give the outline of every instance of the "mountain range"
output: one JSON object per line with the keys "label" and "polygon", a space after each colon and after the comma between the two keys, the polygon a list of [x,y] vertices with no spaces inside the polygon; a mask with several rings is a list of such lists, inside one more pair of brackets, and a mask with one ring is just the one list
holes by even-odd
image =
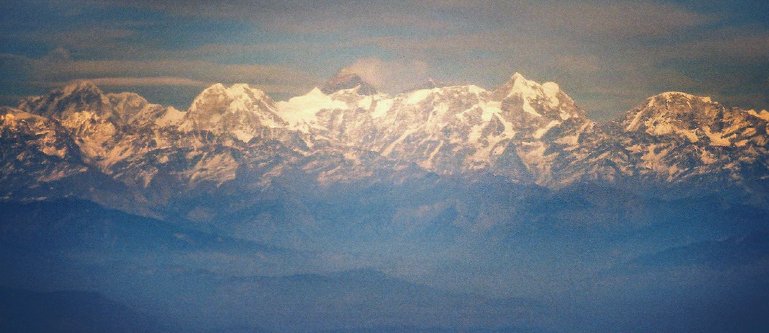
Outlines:
{"label": "mountain range", "polygon": [[[239,332],[248,331],[307,332],[424,332],[765,331],[769,273],[769,112],[726,106],[706,97],[671,91],[652,96],[613,121],[596,123],[556,82],[537,83],[517,73],[496,89],[428,82],[416,89],[392,95],[381,92],[354,73],[342,72],[308,93],[278,102],[249,84],[212,84],[195,97],[187,110],[155,104],[134,93],[106,93],[89,81],[76,81],[43,95],[23,98],[16,107],[0,107],[0,272],[0,292],[12,300],[0,303],[0,328],[50,331],[60,327],[96,331],[133,321],[147,331]],[[105,322],[89,304],[104,304],[117,321]],[[68,304],[72,311],[52,310],[51,304]]]}
{"label": "mountain range", "polygon": [[[89,81],[77,81],[45,95],[25,98],[17,106],[0,108],[3,153],[0,179],[5,198],[31,198],[44,195],[34,188],[56,187],[70,179],[95,177],[108,178],[118,187],[146,200],[154,193],[170,187],[177,191],[214,191],[233,181],[253,191],[270,186],[276,179],[296,173],[311,178],[317,186],[387,177],[400,182],[422,173],[471,179],[486,175],[500,176],[512,182],[556,189],[579,183],[598,183],[634,189],[653,189],[670,196],[727,189],[745,195],[760,204],[766,204],[769,172],[768,112],[728,107],[704,97],[671,91],[653,96],[615,121],[597,124],[554,82],[539,84],[516,73],[503,85],[490,91],[474,85],[445,86],[409,91],[392,96],[378,92],[354,73],[341,75],[303,95],[275,103],[265,92],[245,84],[213,85],[200,92],[187,111],[154,104],[134,93],[105,93]],[[66,188],[64,195],[85,196],[89,189]]]}

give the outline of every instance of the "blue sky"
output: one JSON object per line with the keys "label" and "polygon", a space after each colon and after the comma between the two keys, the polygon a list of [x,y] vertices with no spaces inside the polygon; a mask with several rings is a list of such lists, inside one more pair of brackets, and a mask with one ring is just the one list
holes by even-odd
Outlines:
{"label": "blue sky", "polygon": [[535,81],[556,81],[594,120],[612,119],[656,93],[672,90],[707,95],[726,104],[754,108],[769,108],[769,1],[535,1],[531,2],[431,1],[237,1],[222,3],[211,1],[154,1],[34,0],[0,2],[0,103],[13,105],[20,96],[39,94],[74,79],[92,79],[106,91],[137,91],[152,101],[186,108],[198,91],[215,82],[246,82],[263,89],[277,100],[304,93],[344,67],[359,72],[381,90],[393,93],[418,85],[429,78],[450,83],[472,83],[490,89],[503,83],[516,71]]}

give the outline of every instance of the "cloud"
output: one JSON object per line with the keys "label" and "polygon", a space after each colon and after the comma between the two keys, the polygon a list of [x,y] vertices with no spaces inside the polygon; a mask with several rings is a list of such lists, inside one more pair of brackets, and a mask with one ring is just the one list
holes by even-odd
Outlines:
{"label": "cloud", "polygon": [[418,1],[399,2],[383,1],[300,1],[293,0],[273,1],[236,0],[227,2],[198,0],[173,0],[163,1],[141,0],[126,1],[108,0],[98,2],[102,5],[149,9],[166,13],[173,16],[186,17],[225,19],[250,22],[269,30],[290,33],[312,34],[351,31],[363,28],[382,27],[397,28],[407,26],[411,29],[431,30],[446,29],[452,25],[452,21],[426,15],[432,8]]}
{"label": "cloud", "polygon": [[584,38],[608,38],[660,37],[679,33],[690,28],[714,22],[718,18],[690,10],[680,5],[654,1],[616,1],[600,0],[573,2],[565,1],[490,1],[479,2],[457,1],[373,1],[357,2],[335,1],[314,2],[304,1],[255,1],[241,0],[222,2],[195,0],[152,1],[148,0],[120,1],[108,0],[96,2],[103,6],[133,7],[163,12],[171,16],[236,20],[252,23],[266,30],[286,33],[315,35],[333,33],[355,34],[373,29],[395,31],[404,28],[414,31],[441,33],[478,28],[482,30],[495,27],[508,27],[511,33],[520,32],[554,31]]}
{"label": "cloud", "polygon": [[422,61],[413,60],[409,61],[403,60],[386,61],[378,58],[360,58],[352,64],[339,71],[342,73],[353,73],[359,75],[364,81],[368,82],[381,90],[394,93],[415,87],[429,78],[428,73],[429,65]]}
{"label": "cloud", "polygon": [[738,28],[731,27],[713,31],[709,31],[698,38],[673,45],[668,45],[655,51],[662,57],[668,59],[705,60],[711,63],[718,62],[738,62],[743,64],[769,61],[769,32],[755,27],[748,27]]}
{"label": "cloud", "polygon": [[621,38],[666,36],[679,33],[688,29],[714,22],[717,17],[700,13],[678,5],[656,1],[611,1],[605,0],[571,1],[494,1],[477,2],[457,1],[437,1],[430,1],[430,5],[435,8],[441,8],[470,20],[481,19],[491,25],[508,27],[512,33],[517,32],[539,34],[546,32],[555,32],[583,38]]}
{"label": "cloud", "polygon": [[551,26],[565,32],[570,32],[576,35],[595,38],[618,37],[624,38],[633,37],[642,37],[647,38],[673,35],[694,27],[713,22],[716,18],[702,14],[671,4],[628,1],[599,1],[597,2],[570,2],[558,4],[552,7],[546,6],[532,8],[529,14],[546,26]]}
{"label": "cloud", "polygon": [[[585,108],[603,115],[616,114],[667,88],[719,96],[766,96],[766,85],[755,80],[769,65],[769,33],[765,23],[734,18],[751,11],[750,4],[710,5],[665,0],[509,1],[423,0],[349,2],[345,1],[245,0],[218,2],[199,0],[79,0],[64,1],[14,2],[10,7],[24,7],[28,15],[15,15],[12,8],[0,39],[0,74],[0,87],[9,95],[23,94],[13,87],[35,81],[38,86],[80,78],[102,79],[113,84],[131,82],[160,90],[160,82],[193,91],[197,84],[212,82],[245,82],[283,96],[298,95],[321,83],[340,66],[359,73],[383,91],[398,92],[418,85],[430,75],[443,82],[470,83],[492,88],[518,70],[536,81],[555,80]],[[29,22],[28,17],[59,17],[59,9],[72,8],[66,20],[45,19]],[[769,104],[767,97],[761,97],[761,108]],[[44,57],[39,54],[45,50],[54,50]],[[114,15],[131,10],[132,15]],[[730,9],[740,6],[740,14]]]}
{"label": "cloud", "polygon": [[323,80],[296,69],[277,65],[237,64],[224,64],[199,60],[81,60],[73,59],[65,48],[57,48],[42,57],[34,58],[10,54],[0,54],[0,88],[3,96],[0,100],[3,104],[14,104],[13,96],[19,96],[44,93],[44,89],[60,86],[72,80],[87,79],[104,88],[125,89],[142,93],[160,103],[172,103],[183,108],[202,87],[218,82],[229,84],[243,82],[262,89],[276,99],[280,99],[304,93]]}
{"label": "cloud", "polygon": [[171,77],[163,76],[161,77],[111,77],[89,78],[92,82],[99,86],[106,86],[110,87],[115,86],[125,87],[138,86],[205,86],[209,83],[202,81],[179,77]]}
{"label": "cloud", "polygon": [[69,54],[65,55],[69,58],[71,49],[79,53],[86,52],[97,53],[101,56],[108,55],[122,55],[126,56],[135,55],[145,49],[142,45],[132,40],[136,37],[137,32],[130,29],[124,29],[91,25],[86,27],[69,28],[58,30],[54,30],[47,28],[19,33],[11,37],[17,42],[24,43],[29,43],[37,45],[45,45],[56,48],[58,50],[64,50]]}

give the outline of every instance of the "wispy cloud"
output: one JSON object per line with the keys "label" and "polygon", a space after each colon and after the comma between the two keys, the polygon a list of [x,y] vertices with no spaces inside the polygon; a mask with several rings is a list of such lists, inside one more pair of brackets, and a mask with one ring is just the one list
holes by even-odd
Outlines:
{"label": "wispy cloud", "polygon": [[676,44],[667,45],[655,52],[661,56],[670,59],[706,60],[710,62],[738,62],[743,64],[769,61],[769,32],[753,26],[737,28],[731,27],[710,31],[696,39],[686,41]]}
{"label": "wispy cloud", "polygon": [[[345,1],[243,0],[220,2],[197,0],[152,1],[148,0],[75,0],[67,1],[37,0],[33,3],[0,4],[6,22],[0,23],[0,75],[0,85],[10,95],[20,94],[14,87],[30,82],[59,82],[80,78],[101,78],[111,82],[135,83],[148,87],[162,83],[191,89],[202,82],[245,82],[265,88],[270,93],[290,95],[304,92],[345,66],[357,70],[384,91],[396,91],[419,85],[429,74],[442,81],[477,84],[490,88],[506,80],[512,72],[519,71],[536,80],[555,80],[586,108],[603,117],[623,111],[664,88],[724,97],[728,101],[738,101],[730,96],[759,96],[767,90],[757,74],[769,67],[769,29],[761,17],[742,9],[738,16],[733,11],[742,5],[712,5],[663,0],[619,1],[598,0],[578,1],[496,1],[426,0],[349,2]],[[67,8],[66,20],[57,13]],[[756,105],[769,106],[761,97]]]}
{"label": "wispy cloud", "polygon": [[117,87],[153,86],[196,86],[200,87],[208,85],[210,83],[186,78],[161,76],[162,77],[104,77],[90,78],[91,81],[100,86]]}
{"label": "wispy cloud", "polygon": [[202,87],[218,82],[227,84],[245,82],[264,90],[275,98],[283,98],[304,93],[322,80],[296,69],[280,66],[241,64],[222,64],[213,62],[194,60],[73,60],[66,49],[58,48],[41,58],[32,58],[8,54],[0,54],[0,87],[13,87],[12,89],[4,88],[5,93],[2,99],[3,104],[15,104],[11,96],[41,93],[40,88],[49,89],[77,79],[87,79],[104,88],[122,89],[148,92],[149,88],[162,88],[169,93],[182,95],[164,96],[152,95],[156,102],[169,103],[184,107]]}
{"label": "wispy cloud", "polygon": [[571,35],[586,38],[605,38],[610,37],[629,38],[634,37],[649,38],[674,35],[685,31],[717,20],[717,18],[695,12],[673,4],[631,1],[597,1],[593,2],[569,2],[561,3],[550,6],[533,6],[525,13],[545,26],[549,26]]}
{"label": "wispy cloud", "polygon": [[3,62],[14,62],[19,64],[13,67],[26,68],[26,77],[30,77],[37,81],[51,81],[56,82],[74,79],[100,79],[113,85],[125,85],[129,82],[133,82],[137,85],[156,85],[161,84],[198,85],[202,82],[241,82],[302,87],[307,87],[308,82],[317,81],[313,76],[295,69],[281,66],[242,64],[225,64],[196,60],[76,60],[70,58],[66,49],[57,48],[46,56],[36,59],[19,56],[6,55]]}
{"label": "wispy cloud", "polygon": [[399,60],[391,61],[387,61],[377,58],[363,58],[357,60],[352,64],[342,69],[341,72],[358,74],[363,80],[372,84],[379,89],[393,93],[397,93],[415,86],[415,82],[426,81],[428,78],[429,65],[421,61],[403,61]]}

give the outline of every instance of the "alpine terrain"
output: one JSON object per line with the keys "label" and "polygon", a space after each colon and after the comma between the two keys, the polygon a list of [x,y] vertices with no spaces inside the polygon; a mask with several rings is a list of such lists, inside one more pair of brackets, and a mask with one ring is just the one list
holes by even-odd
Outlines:
{"label": "alpine terrain", "polygon": [[[106,93],[90,81],[76,81],[41,96],[25,97],[14,107],[0,107],[0,287],[0,331],[74,331],[325,332],[383,332],[762,331],[769,328],[769,158],[769,112],[724,105],[707,97],[672,91],[650,97],[614,121],[597,123],[555,82],[538,83],[516,72],[501,86],[489,90],[475,85],[440,85],[430,81],[420,88],[392,95],[380,92],[353,72],[343,72],[305,94],[280,101],[247,84],[215,84],[201,91],[186,110],[155,104],[134,93]],[[10,314],[33,311],[45,306],[46,321]],[[114,317],[116,322],[103,322],[101,315]]]}

